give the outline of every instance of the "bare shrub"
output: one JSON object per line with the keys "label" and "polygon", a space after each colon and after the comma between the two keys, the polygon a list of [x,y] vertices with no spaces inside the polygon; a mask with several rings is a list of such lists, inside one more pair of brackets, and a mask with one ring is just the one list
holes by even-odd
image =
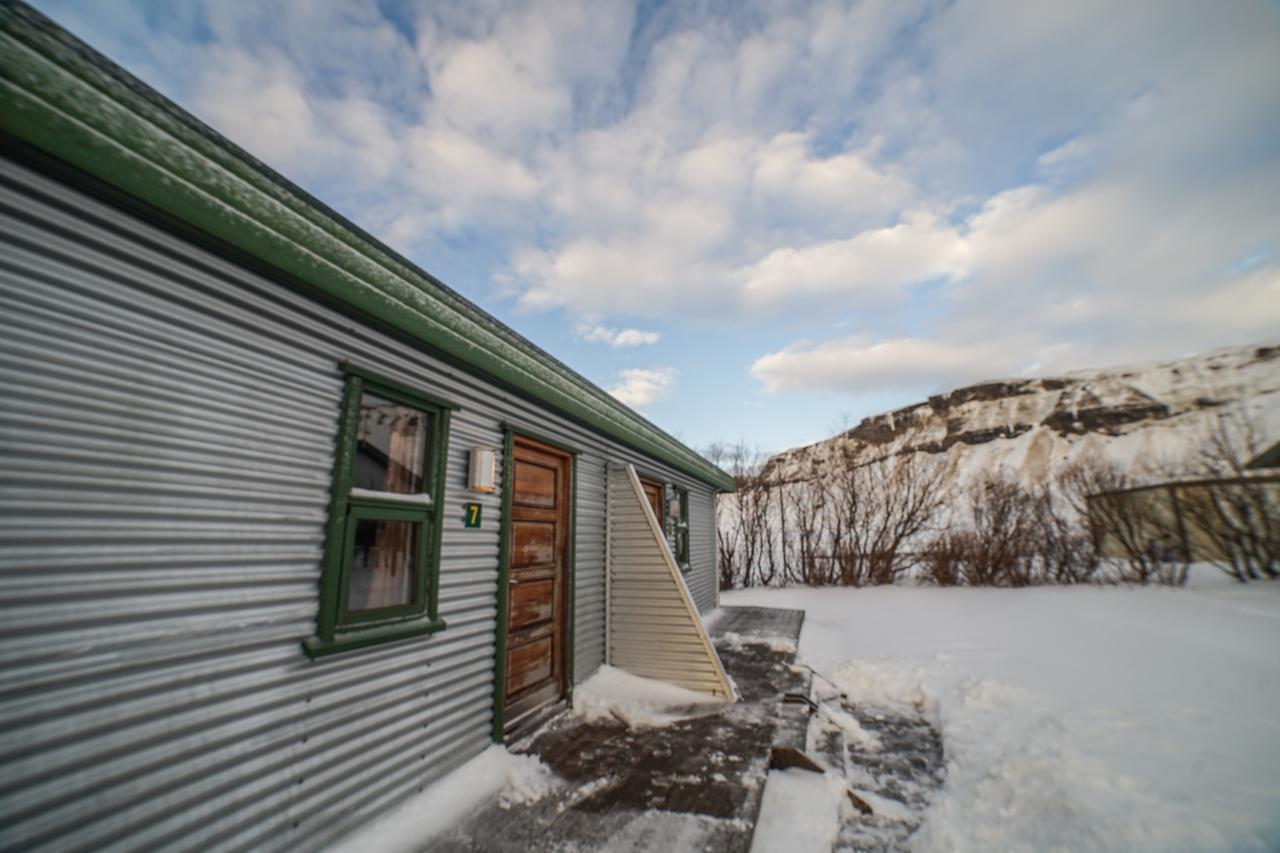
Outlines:
{"label": "bare shrub", "polygon": [[771,471],[765,471],[766,453],[741,441],[735,444],[715,443],[704,451],[708,458],[733,475],[736,482],[736,492],[719,496],[717,502],[717,553],[721,589],[774,584],[783,580],[786,528],[782,510],[782,489]]}
{"label": "bare shrub", "polygon": [[921,581],[938,586],[957,586],[966,583],[964,564],[968,545],[966,536],[952,532],[946,532],[936,537],[921,550],[919,561]]}
{"label": "bare shrub", "polygon": [[946,499],[946,471],[937,460],[918,453],[868,459],[864,449],[846,449],[831,462],[822,479],[824,505],[828,508],[833,582],[847,586],[894,583],[911,569],[917,558],[910,547],[921,535],[930,529]]}
{"label": "bare shrub", "polygon": [[742,491],[744,485],[750,486],[756,479],[762,462],[762,454],[742,441],[735,443],[717,442],[704,449],[704,455],[715,464],[734,476],[737,486],[735,493],[718,495],[716,504],[717,559],[720,589],[725,590],[749,586],[752,563],[745,553],[758,547],[758,523],[752,527],[750,541],[744,542],[743,504]]}
{"label": "bare shrub", "polygon": [[968,584],[1018,587],[1031,585],[1036,579],[1033,533],[1035,525],[1034,504],[1029,492],[1017,482],[1005,476],[990,473],[974,483],[970,491],[968,505],[971,526],[967,536],[967,550],[964,565]]}
{"label": "bare shrub", "polygon": [[1088,583],[1095,579],[1102,559],[1097,539],[1090,529],[1086,518],[1077,511],[1060,491],[1051,484],[1044,484],[1034,494],[1035,509],[1032,540],[1038,554],[1045,582],[1064,584]]}
{"label": "bare shrub", "polygon": [[1048,487],[1031,488],[1005,474],[990,472],[960,492],[962,502],[955,513],[951,527],[931,543],[922,557],[922,579],[938,585],[968,585],[1020,587],[1051,582],[1066,583],[1079,582],[1090,577],[1088,549],[1081,550],[1082,540],[1089,539],[1075,515],[1067,511]]}
{"label": "bare shrub", "polygon": [[782,517],[791,519],[791,534],[784,549],[785,582],[816,586],[826,586],[835,583],[834,563],[825,555],[829,549],[828,510],[825,491],[818,481],[812,479],[782,487]]}

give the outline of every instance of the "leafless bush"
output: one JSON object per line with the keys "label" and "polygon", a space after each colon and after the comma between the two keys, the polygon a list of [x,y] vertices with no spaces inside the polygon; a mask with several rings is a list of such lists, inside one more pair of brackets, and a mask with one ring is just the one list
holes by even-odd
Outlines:
{"label": "leafless bush", "polygon": [[782,517],[791,519],[791,531],[784,550],[785,582],[816,586],[832,585],[835,581],[834,563],[826,555],[829,550],[828,510],[825,491],[820,483],[814,480],[806,480],[784,487],[782,493]]}
{"label": "leafless bush", "polygon": [[847,586],[894,583],[909,572],[917,559],[911,547],[931,527],[946,499],[946,471],[936,459],[919,453],[867,459],[865,451],[846,450],[832,462],[822,481],[825,505],[829,510],[831,556],[835,583]]}
{"label": "leafless bush", "polygon": [[1097,576],[1102,558],[1097,537],[1092,533],[1086,518],[1075,509],[1059,488],[1050,483],[1041,485],[1034,495],[1034,543],[1038,550],[1045,582],[1071,584],[1092,582]]}
{"label": "leafless bush", "polygon": [[974,483],[970,491],[968,506],[971,527],[967,532],[968,545],[965,563],[966,578],[970,585],[1027,586],[1036,581],[1033,531],[1035,526],[1034,503],[1028,491],[1017,482],[1005,476],[990,473]]}
{"label": "leafless bush", "polygon": [[939,586],[957,586],[967,583],[964,568],[968,545],[968,537],[952,531],[948,531],[936,537],[923,548],[920,555],[921,580]]}
{"label": "leafless bush", "polygon": [[[941,457],[923,453],[879,455],[864,445],[848,444],[801,472],[780,464],[765,472],[762,455],[741,444],[716,446],[708,454],[738,477],[739,493],[723,498],[717,513],[721,587],[783,584],[863,586],[894,583],[911,574],[937,585],[1021,586],[1096,582],[1183,585],[1193,559],[1209,560],[1240,581],[1280,577],[1280,485],[1275,477],[1261,477],[1246,470],[1244,464],[1263,448],[1258,426],[1233,413],[1216,420],[1195,461],[1199,482],[1169,481],[1176,469],[1139,474],[1101,458],[1088,458],[1060,472],[1049,482],[1029,484],[993,472],[955,492]],[[1166,482],[1144,485],[1139,478],[1158,473]],[[1176,474],[1186,476],[1186,464],[1179,464]]]}
{"label": "leafless bush", "polygon": [[855,586],[892,583],[908,572],[916,561],[916,542],[934,521],[945,499],[945,472],[935,460],[918,454],[878,458],[850,450],[839,454],[819,468],[817,476],[784,483],[782,471],[763,469],[762,458],[741,445],[717,445],[707,451],[710,459],[730,468],[737,478],[738,493],[722,497],[718,506],[718,543],[721,588],[789,583]]}
{"label": "leafless bush", "polygon": [[779,533],[776,527],[776,509],[779,499],[778,486],[761,472],[767,455],[741,441],[734,444],[720,442],[710,446],[703,452],[709,459],[732,474],[736,481],[736,491],[728,495],[721,495],[717,502],[717,545],[720,588],[727,589],[772,583],[779,575],[781,556],[775,552]]}
{"label": "leafless bush", "polygon": [[972,585],[1018,587],[1048,583],[1081,583],[1093,578],[1098,562],[1096,550],[1081,518],[1047,485],[1030,487],[1004,474],[990,472],[957,495],[960,503],[947,530],[931,541],[921,556],[921,578],[937,585]]}

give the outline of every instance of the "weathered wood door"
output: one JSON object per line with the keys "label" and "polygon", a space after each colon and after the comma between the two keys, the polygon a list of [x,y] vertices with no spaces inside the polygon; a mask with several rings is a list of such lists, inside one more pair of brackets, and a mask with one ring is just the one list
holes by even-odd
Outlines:
{"label": "weathered wood door", "polygon": [[563,696],[567,688],[568,592],[572,456],[555,448],[517,435],[513,440],[512,492],[509,518],[508,611],[505,651],[505,724],[510,725],[521,716]]}
{"label": "weathered wood door", "polygon": [[640,478],[640,484],[648,501],[661,528],[666,523],[663,517],[664,503],[664,488],[662,484],[645,478]]}

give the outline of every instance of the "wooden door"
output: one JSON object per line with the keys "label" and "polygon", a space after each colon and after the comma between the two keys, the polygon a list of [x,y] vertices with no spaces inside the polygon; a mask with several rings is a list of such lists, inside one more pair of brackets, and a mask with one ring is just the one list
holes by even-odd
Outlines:
{"label": "wooden door", "polygon": [[664,498],[665,492],[662,484],[645,478],[640,478],[641,487],[652,508],[661,530],[665,525],[664,512]]}
{"label": "wooden door", "polygon": [[505,703],[504,724],[509,726],[521,716],[563,696],[567,690],[568,590],[572,455],[533,440],[516,436],[513,443],[512,486],[509,520],[508,605],[505,652]]}

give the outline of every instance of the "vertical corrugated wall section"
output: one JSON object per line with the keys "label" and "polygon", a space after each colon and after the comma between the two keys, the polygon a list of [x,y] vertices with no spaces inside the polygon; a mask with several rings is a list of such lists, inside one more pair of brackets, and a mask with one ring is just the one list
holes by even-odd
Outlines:
{"label": "vertical corrugated wall section", "polygon": [[574,661],[575,679],[580,682],[593,674],[605,660],[606,583],[605,578],[606,548],[607,466],[601,456],[579,455],[575,460],[577,490],[575,532],[575,624]]}
{"label": "vertical corrugated wall section", "polygon": [[[603,661],[606,461],[642,463],[691,488],[689,478],[322,304],[16,163],[0,161],[0,517],[0,767],[0,846],[10,849],[312,849],[376,816],[486,747],[491,727],[500,499],[466,491],[467,447],[502,447],[502,423],[518,423],[579,449],[575,671],[581,680]],[[309,661],[299,645],[313,630],[343,359],[458,403],[449,446],[439,610],[450,626],[438,635]],[[463,528],[461,503],[484,503],[484,527]]]}
{"label": "vertical corrugated wall section", "polygon": [[695,606],[660,527],[645,498],[633,467],[611,469],[609,475],[609,662],[637,675],[664,680],[733,701],[736,697],[718,657],[705,632]]}
{"label": "vertical corrugated wall section", "polygon": [[700,612],[704,613],[718,606],[718,578],[716,568],[715,518],[715,494],[706,488],[694,488],[689,490],[690,557],[691,569],[687,576],[690,592]]}

